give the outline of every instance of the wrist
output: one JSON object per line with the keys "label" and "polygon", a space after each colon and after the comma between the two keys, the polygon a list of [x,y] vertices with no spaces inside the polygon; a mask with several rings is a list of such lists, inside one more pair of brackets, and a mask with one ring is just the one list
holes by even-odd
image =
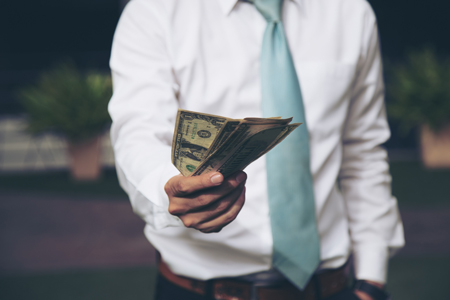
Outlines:
{"label": "wrist", "polygon": [[355,290],[354,293],[358,298],[358,299],[363,300],[375,300],[372,297],[364,292],[358,291],[360,290]]}
{"label": "wrist", "polygon": [[354,289],[354,293],[362,300],[388,300],[390,299],[390,295],[385,291],[384,290],[384,284],[378,282],[363,280],[357,280],[355,283]]}
{"label": "wrist", "polygon": [[375,286],[380,289],[384,289],[384,284],[379,282],[368,280],[362,280],[365,282],[371,285]]}

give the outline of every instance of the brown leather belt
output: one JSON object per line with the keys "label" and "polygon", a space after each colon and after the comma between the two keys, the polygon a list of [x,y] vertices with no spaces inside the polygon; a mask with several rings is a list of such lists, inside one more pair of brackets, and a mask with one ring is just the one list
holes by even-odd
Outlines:
{"label": "brown leather belt", "polygon": [[221,300],[316,300],[329,297],[341,291],[348,286],[350,280],[348,263],[339,269],[328,270],[314,275],[311,281],[303,291],[299,290],[287,280],[272,286],[256,286],[250,282],[241,281],[231,278],[215,279],[207,281],[203,281],[181,276],[174,274],[164,262],[160,258],[158,267],[161,275],[174,284],[193,292],[203,295],[211,295],[214,299]]}

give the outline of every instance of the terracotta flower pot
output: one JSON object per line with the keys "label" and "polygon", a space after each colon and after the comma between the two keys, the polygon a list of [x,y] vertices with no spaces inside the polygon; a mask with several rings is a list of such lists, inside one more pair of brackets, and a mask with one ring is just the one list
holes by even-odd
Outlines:
{"label": "terracotta flower pot", "polygon": [[424,125],[421,128],[421,150],[422,160],[425,166],[429,168],[450,168],[450,125],[446,126],[444,129],[437,133],[433,132],[428,126]]}
{"label": "terracotta flower pot", "polygon": [[100,136],[95,138],[81,143],[72,143],[68,142],[68,150],[70,158],[71,174],[74,179],[79,180],[94,180],[99,178],[100,174]]}

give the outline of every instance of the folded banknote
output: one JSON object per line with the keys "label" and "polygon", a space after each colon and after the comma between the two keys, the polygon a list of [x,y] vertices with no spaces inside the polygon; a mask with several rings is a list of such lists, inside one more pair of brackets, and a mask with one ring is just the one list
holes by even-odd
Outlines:
{"label": "folded banknote", "polygon": [[243,169],[277,145],[302,123],[296,123],[290,124],[292,118],[281,119],[280,117],[266,118],[254,118],[234,119],[213,115],[179,109],[172,144],[172,161],[176,168],[185,176],[195,176],[214,171],[220,172],[226,177],[239,170]]}

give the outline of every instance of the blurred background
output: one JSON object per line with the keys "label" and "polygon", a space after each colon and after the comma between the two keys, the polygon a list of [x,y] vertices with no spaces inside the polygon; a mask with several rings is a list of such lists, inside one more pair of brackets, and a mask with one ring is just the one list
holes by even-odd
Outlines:
{"label": "blurred background", "polygon": [[[142,234],[143,223],[132,211],[126,196],[118,184],[114,168],[114,161],[107,130],[110,121],[105,109],[111,90],[108,62],[114,30],[126,0],[13,0],[0,3],[0,299],[66,300],[73,299],[152,299],[155,271],[155,252]],[[450,50],[448,11],[450,6],[441,0],[430,0],[426,2],[370,0],[378,18],[388,91],[387,104],[393,137],[385,145],[388,151],[393,179],[393,193],[398,199],[408,245],[390,262],[388,291],[398,300],[433,299],[450,299],[448,287],[450,262]]]}

